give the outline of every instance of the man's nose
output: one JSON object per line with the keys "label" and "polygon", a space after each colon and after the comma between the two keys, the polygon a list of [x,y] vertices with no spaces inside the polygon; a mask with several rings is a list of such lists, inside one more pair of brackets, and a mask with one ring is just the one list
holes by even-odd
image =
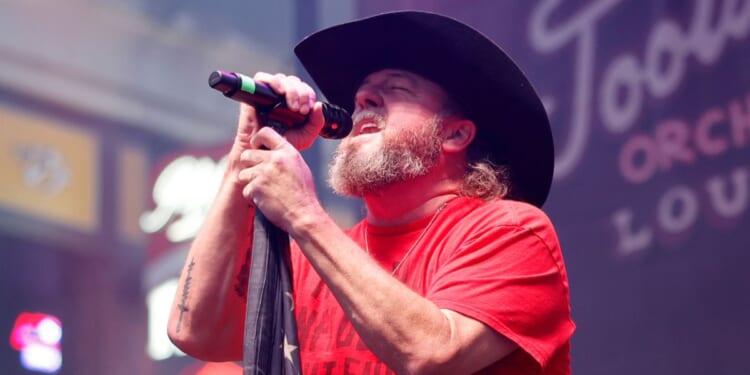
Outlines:
{"label": "man's nose", "polygon": [[355,96],[355,109],[366,109],[377,108],[383,105],[382,98],[377,91],[375,87],[361,87],[357,92]]}

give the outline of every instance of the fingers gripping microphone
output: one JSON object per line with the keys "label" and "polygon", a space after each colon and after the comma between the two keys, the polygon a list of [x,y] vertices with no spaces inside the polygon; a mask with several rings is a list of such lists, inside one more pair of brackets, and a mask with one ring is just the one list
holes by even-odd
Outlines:
{"label": "fingers gripping microphone", "polygon": [[[309,115],[303,115],[287,108],[284,96],[278,94],[266,85],[242,74],[218,70],[211,73],[209,77],[209,86],[221,92],[227,97],[253,106],[266,117],[270,125],[280,124],[288,128],[302,125],[306,123]],[[321,130],[320,136],[330,139],[339,139],[348,135],[352,128],[352,122],[350,114],[344,109],[335,105],[322,102],[325,124]],[[284,128],[274,127],[282,132]]]}

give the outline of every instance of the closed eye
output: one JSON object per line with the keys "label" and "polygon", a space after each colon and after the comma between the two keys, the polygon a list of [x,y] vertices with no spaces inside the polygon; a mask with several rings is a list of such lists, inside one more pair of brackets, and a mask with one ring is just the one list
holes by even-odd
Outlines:
{"label": "closed eye", "polygon": [[391,85],[389,88],[394,91],[403,91],[409,93],[411,93],[411,91],[409,88],[402,86],[395,85]]}

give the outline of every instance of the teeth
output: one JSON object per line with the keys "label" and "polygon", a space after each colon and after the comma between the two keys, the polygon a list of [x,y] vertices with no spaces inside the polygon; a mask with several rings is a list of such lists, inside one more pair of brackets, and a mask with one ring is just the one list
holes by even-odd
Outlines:
{"label": "teeth", "polygon": [[354,122],[357,135],[365,133],[371,133],[379,131],[381,127],[381,121],[383,121],[383,116],[370,110],[366,110],[355,114],[354,118]]}
{"label": "teeth", "polygon": [[379,126],[375,123],[370,121],[365,120],[363,124],[361,125],[358,133],[360,134],[373,132],[379,130]]}

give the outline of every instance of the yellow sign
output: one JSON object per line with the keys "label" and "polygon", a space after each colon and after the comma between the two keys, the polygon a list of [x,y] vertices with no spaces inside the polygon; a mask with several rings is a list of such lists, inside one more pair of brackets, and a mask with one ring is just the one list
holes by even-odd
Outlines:
{"label": "yellow sign", "polygon": [[99,177],[98,168],[99,152],[96,138],[87,131],[48,117],[0,106],[0,206],[33,217],[92,233],[98,230],[99,218],[98,195]]}

